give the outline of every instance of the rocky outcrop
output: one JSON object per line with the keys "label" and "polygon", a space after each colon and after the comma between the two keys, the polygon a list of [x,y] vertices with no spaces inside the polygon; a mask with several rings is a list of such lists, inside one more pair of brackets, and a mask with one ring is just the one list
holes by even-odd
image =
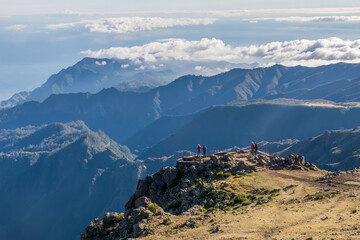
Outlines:
{"label": "rocky outcrop", "polygon": [[[290,155],[285,158],[271,156],[264,153],[260,153],[255,156],[248,151],[241,150],[237,152],[221,152],[214,155],[206,156],[194,156],[184,157],[178,160],[176,167],[165,167],[155,174],[149,175],[143,180],[139,180],[136,192],[134,194],[126,204],[124,217],[120,221],[116,221],[117,217],[110,213],[106,214],[102,220],[96,219],[85,230],[81,237],[82,240],[94,239],[116,239],[132,237],[137,237],[148,234],[151,230],[146,228],[146,224],[155,216],[165,219],[172,215],[192,215],[200,211],[202,207],[223,207],[223,201],[229,201],[235,197],[235,195],[221,196],[221,193],[210,184],[212,181],[223,179],[230,176],[235,176],[239,177],[254,171],[259,171],[267,169],[274,170],[286,169],[287,170],[299,170],[308,171],[317,169],[315,165],[305,162],[304,157],[297,155]],[[224,188],[229,187],[229,184],[224,182],[219,188]],[[207,199],[209,201],[204,201],[204,196],[214,196]]]}

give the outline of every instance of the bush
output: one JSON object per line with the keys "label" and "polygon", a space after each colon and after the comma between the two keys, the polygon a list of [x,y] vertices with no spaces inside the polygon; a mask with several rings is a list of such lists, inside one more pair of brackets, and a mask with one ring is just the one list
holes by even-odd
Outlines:
{"label": "bush", "polygon": [[231,202],[233,205],[239,203],[243,205],[247,205],[251,204],[251,200],[250,202],[245,195],[241,194],[240,194],[236,196],[231,200]]}
{"label": "bush", "polygon": [[219,177],[223,177],[224,174],[223,171],[219,171],[221,172],[217,172],[216,175]]}
{"label": "bush", "polygon": [[172,223],[171,220],[166,220],[164,224],[168,226],[169,225]]}
{"label": "bush", "polygon": [[124,214],[123,213],[119,213],[115,218],[115,221],[118,222],[122,221],[124,218]]}
{"label": "bush", "polygon": [[357,209],[354,209],[350,212],[353,214],[357,213]]}
{"label": "bush", "polygon": [[314,200],[320,200],[324,198],[323,194],[316,194],[318,195],[314,196]]}
{"label": "bush", "polygon": [[198,182],[202,182],[205,183],[204,179],[203,181],[202,178],[198,178],[194,181]]}
{"label": "bush", "polygon": [[227,178],[231,176],[231,173],[230,172],[226,172],[224,175],[225,178]]}
{"label": "bush", "polygon": [[153,203],[149,205],[149,210],[155,214],[157,211],[159,207],[156,203]]}

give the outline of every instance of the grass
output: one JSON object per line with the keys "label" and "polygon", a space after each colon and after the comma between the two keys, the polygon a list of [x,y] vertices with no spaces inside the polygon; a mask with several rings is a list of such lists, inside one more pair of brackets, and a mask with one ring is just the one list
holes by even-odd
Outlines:
{"label": "grass", "polygon": [[159,207],[156,203],[153,203],[149,205],[149,210],[155,214],[156,214],[157,211]]}
{"label": "grass", "polygon": [[225,178],[227,178],[231,176],[231,173],[230,172],[226,172],[224,175]]}
{"label": "grass", "polygon": [[245,195],[241,194],[240,194],[236,196],[231,200],[232,205],[239,204],[245,205],[249,205],[251,204],[251,200],[250,202]]}
{"label": "grass", "polygon": [[314,200],[320,200],[324,198],[324,195],[322,194],[318,194],[314,196]]}
{"label": "grass", "polygon": [[115,218],[115,221],[118,222],[122,221],[124,218],[124,214],[123,213],[119,213]]}

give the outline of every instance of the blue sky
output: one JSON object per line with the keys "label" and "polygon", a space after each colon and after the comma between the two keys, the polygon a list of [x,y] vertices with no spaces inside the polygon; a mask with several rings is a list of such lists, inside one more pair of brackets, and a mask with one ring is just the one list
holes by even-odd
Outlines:
{"label": "blue sky", "polygon": [[279,1],[260,0],[250,1],[234,0],[216,1],[212,0],[182,1],[119,1],[69,0],[55,1],[35,0],[30,2],[23,0],[1,2],[0,18],[0,100],[6,99],[16,92],[34,89],[46,81],[49,76],[75,63],[86,56],[99,57],[131,58],[136,61],[147,57],[147,63],[174,59],[206,61],[208,57],[214,60],[251,63],[257,62],[265,66],[273,63],[311,65],[327,64],[338,61],[358,62],[360,58],[359,34],[360,24],[360,8],[356,0],[340,1]]}

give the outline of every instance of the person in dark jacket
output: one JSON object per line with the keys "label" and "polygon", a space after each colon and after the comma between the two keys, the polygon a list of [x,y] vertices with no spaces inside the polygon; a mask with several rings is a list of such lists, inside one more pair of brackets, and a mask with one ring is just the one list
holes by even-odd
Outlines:
{"label": "person in dark jacket", "polygon": [[254,145],[254,152],[256,156],[258,151],[258,146],[256,142]]}
{"label": "person in dark jacket", "polygon": [[199,156],[201,152],[201,148],[202,149],[200,144],[199,143],[197,147],[198,153]]}
{"label": "person in dark jacket", "polygon": [[206,156],[206,154],[207,148],[205,144],[202,149],[203,149],[203,155]]}

